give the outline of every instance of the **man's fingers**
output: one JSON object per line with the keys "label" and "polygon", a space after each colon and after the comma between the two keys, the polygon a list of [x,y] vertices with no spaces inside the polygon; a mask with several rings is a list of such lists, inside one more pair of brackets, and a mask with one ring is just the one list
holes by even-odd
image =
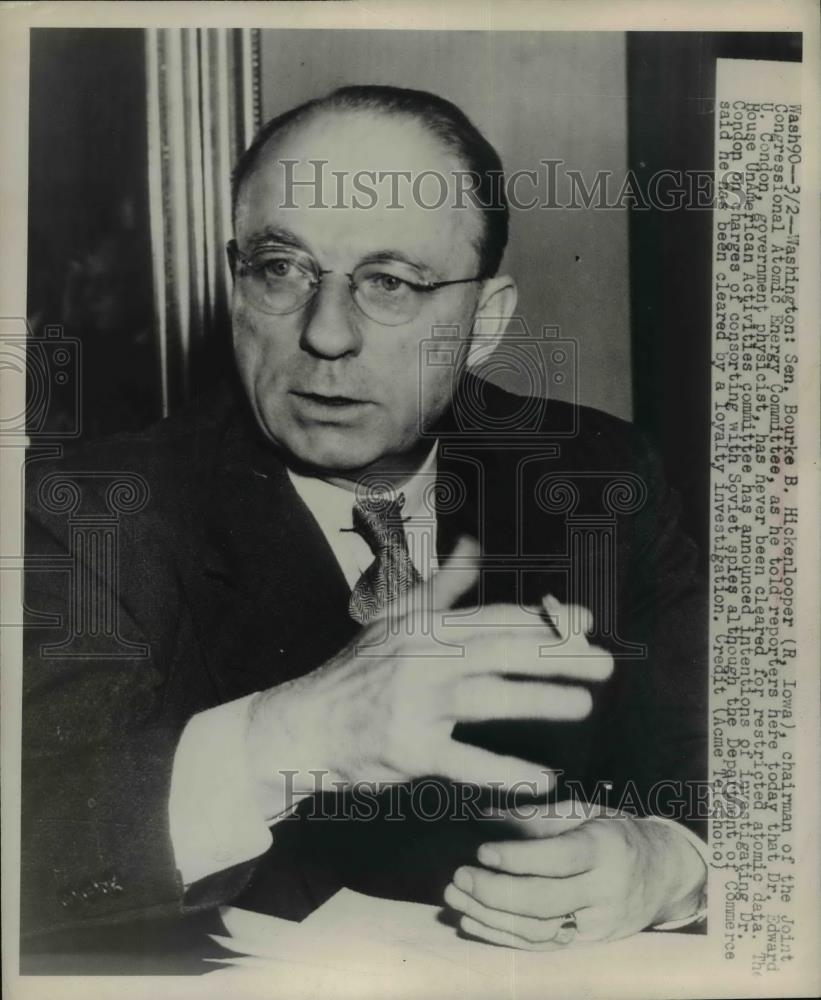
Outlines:
{"label": "man's fingers", "polygon": [[514,757],[500,755],[450,739],[436,767],[436,773],[457,782],[478,785],[493,785],[501,790],[515,788],[535,797],[546,796],[555,784],[555,777],[549,770]]}
{"label": "man's fingers", "polygon": [[[475,585],[479,574],[479,543],[465,534],[459,538],[453,551],[446,561],[430,578],[421,580],[413,587],[385,606],[369,622],[373,627],[385,621],[396,624],[405,618],[420,624],[414,625],[414,629],[419,628],[419,634],[425,636],[431,634],[433,621],[441,619],[441,612],[447,611],[467,592]],[[440,620],[435,629],[437,633],[444,630]],[[446,642],[450,641],[448,636],[443,636]]]}
{"label": "man's fingers", "polygon": [[595,865],[597,856],[595,842],[585,828],[581,827],[551,838],[495,842],[482,845],[476,854],[480,862],[489,867],[512,874],[562,878],[590,871]]}
{"label": "man's fingers", "polygon": [[463,932],[479,939],[498,945],[522,950],[541,951],[556,950],[565,947],[555,941],[539,942],[532,942],[511,932],[488,926],[468,915],[462,915],[459,925]]}
{"label": "man's fingers", "polygon": [[598,805],[574,799],[569,799],[541,806],[537,815],[518,816],[508,810],[498,809],[487,810],[488,818],[503,820],[507,829],[515,836],[534,840],[558,837],[578,828],[590,820],[611,812]]}
{"label": "man's fingers", "polygon": [[[513,629],[491,632],[482,636],[472,636],[464,641],[465,655],[458,664],[454,662],[453,667],[464,675],[511,674],[534,676],[547,678],[559,676],[586,682],[602,682],[612,675],[614,664],[612,656],[603,649],[586,645],[577,652],[566,646],[554,649],[540,645],[538,638],[527,629]],[[448,641],[452,641],[446,630],[442,637]]]}
{"label": "man's fingers", "polygon": [[552,940],[561,927],[562,917],[544,920],[498,910],[491,910],[451,883],[445,891],[444,900],[449,906],[488,927],[515,935],[531,943],[544,943]]}
{"label": "man's fingers", "polygon": [[475,539],[465,535],[459,538],[451,554],[429,582],[421,585],[432,609],[446,610],[452,607],[458,599],[475,585],[479,575],[479,546]]}
{"label": "man's fingers", "polygon": [[497,677],[480,676],[466,678],[455,685],[449,716],[462,722],[479,721],[495,718],[522,719],[577,720],[587,717],[592,708],[592,697],[585,688],[540,682],[525,682],[507,680]]}
{"label": "man's fingers", "polygon": [[592,613],[585,606],[572,604],[563,604],[551,594],[546,594],[542,602],[545,611],[559,635],[566,639],[591,633],[594,623]]}
{"label": "man's fingers", "polygon": [[493,603],[453,611],[444,618],[443,626],[447,633],[451,632],[460,637],[476,635],[491,635],[494,631],[514,628],[523,631],[529,629],[532,636],[543,637],[548,631],[543,611],[537,606],[525,606],[515,603]]}
{"label": "man's fingers", "polygon": [[595,883],[590,872],[564,878],[551,878],[511,875],[479,867],[465,866],[457,870],[453,878],[454,885],[485,906],[494,910],[540,919],[560,918],[564,915],[590,905],[595,899]]}

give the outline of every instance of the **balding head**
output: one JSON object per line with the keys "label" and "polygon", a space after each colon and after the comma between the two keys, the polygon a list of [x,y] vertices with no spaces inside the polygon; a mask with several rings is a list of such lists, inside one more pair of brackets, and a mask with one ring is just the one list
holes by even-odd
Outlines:
{"label": "balding head", "polygon": [[[275,152],[279,142],[299,126],[324,115],[362,113],[399,119],[408,119],[428,132],[454,161],[449,182],[450,192],[461,206],[480,214],[481,227],[476,242],[480,273],[487,278],[498,272],[508,239],[509,210],[505,195],[501,160],[493,147],[459,108],[445,99],[423,91],[386,86],[351,86],[338,89],[326,96],[302,104],[269,121],[260,131],[236,165],[232,180],[232,204],[235,223],[244,186],[263,155],[267,158]],[[407,170],[408,164],[397,164],[396,170]],[[461,180],[455,179],[461,173]]]}

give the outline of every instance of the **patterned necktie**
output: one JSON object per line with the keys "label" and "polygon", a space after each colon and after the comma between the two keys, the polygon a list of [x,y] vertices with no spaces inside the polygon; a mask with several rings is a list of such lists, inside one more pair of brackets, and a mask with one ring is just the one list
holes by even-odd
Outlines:
{"label": "patterned necktie", "polygon": [[352,511],[354,529],[368,544],[375,556],[374,560],[357,581],[349,600],[349,612],[354,621],[365,624],[418,583],[422,578],[410,559],[401,513],[406,498],[401,494],[394,500],[379,498],[372,500],[358,500]]}

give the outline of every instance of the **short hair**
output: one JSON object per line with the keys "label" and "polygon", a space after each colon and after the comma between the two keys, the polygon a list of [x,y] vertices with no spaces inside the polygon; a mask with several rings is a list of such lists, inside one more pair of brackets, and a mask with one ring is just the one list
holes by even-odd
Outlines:
{"label": "short hair", "polygon": [[234,217],[243,184],[256,165],[261,151],[268,141],[316,114],[327,111],[373,111],[395,116],[405,115],[419,122],[441,141],[446,148],[457,156],[474,180],[474,187],[465,192],[481,212],[483,220],[483,234],[476,248],[479,258],[480,276],[485,279],[497,273],[508,241],[509,221],[509,206],[506,198],[502,162],[496,150],[462,111],[450,101],[428,92],[385,85],[358,85],[341,87],[322,97],[310,100],[271,119],[259,131],[251,144],[238,160],[232,175],[232,213]]}

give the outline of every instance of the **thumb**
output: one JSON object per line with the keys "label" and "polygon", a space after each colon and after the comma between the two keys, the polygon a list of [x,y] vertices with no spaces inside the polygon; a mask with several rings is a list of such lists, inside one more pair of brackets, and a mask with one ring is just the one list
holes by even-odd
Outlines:
{"label": "thumb", "polygon": [[579,799],[568,799],[540,807],[538,814],[521,815],[515,810],[507,810],[501,809],[488,811],[489,818],[502,819],[510,830],[523,839],[538,839],[555,837],[577,828],[592,819],[608,814],[608,810],[594,803],[587,803]]}
{"label": "thumb", "polygon": [[389,603],[370,619],[368,624],[376,626],[387,621],[395,623],[403,619],[429,615],[433,611],[442,611],[451,608],[459,598],[475,584],[479,574],[478,560],[479,546],[475,539],[462,535],[448,558],[430,578],[421,580],[397,600]]}
{"label": "thumb", "polygon": [[447,610],[478,581],[479,574],[479,546],[476,540],[466,535],[461,535],[447,560],[439,569],[430,582],[430,606],[437,610]]}

